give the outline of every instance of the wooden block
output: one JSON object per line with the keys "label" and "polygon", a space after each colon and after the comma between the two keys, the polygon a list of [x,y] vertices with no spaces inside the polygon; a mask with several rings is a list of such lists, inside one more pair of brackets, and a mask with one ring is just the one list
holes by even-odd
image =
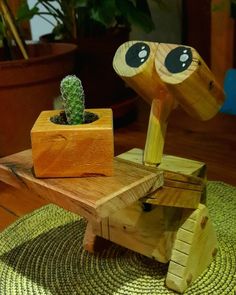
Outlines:
{"label": "wooden block", "polygon": [[86,227],[86,230],[84,235],[83,244],[84,249],[89,252],[92,253],[94,252],[95,243],[97,236],[94,232],[92,225],[89,221]]}
{"label": "wooden block", "polygon": [[83,245],[85,250],[91,253],[93,253],[99,251],[105,251],[103,250],[111,245],[111,242],[95,234],[92,222],[88,221],[83,241]]}
{"label": "wooden block", "polygon": [[215,231],[209,218],[208,209],[200,203],[198,209],[194,210],[185,210],[183,217],[182,224],[177,232],[174,244],[170,262],[166,279],[166,285],[170,288],[178,292],[184,292],[189,285],[207,268],[216,254],[217,240]]}
{"label": "wooden block", "polygon": [[150,194],[144,198],[143,197],[143,202],[155,205],[169,206],[186,208],[190,208],[194,209],[197,208],[201,200],[202,192],[198,190],[184,189],[180,188],[176,188],[164,186],[163,187],[159,189],[154,193]]}
{"label": "wooden block", "polygon": [[[134,202],[135,203],[115,212],[104,220],[92,224],[92,233],[132,250],[163,263],[166,263],[170,260],[176,233],[181,224],[182,217],[184,209],[159,206],[152,206],[149,210],[145,210],[141,201]],[[88,242],[85,244],[89,244],[89,240]]]}
{"label": "wooden block", "polygon": [[[170,206],[188,208],[197,209],[199,203],[202,199],[205,191],[205,180],[197,176],[200,175],[205,178],[205,165],[204,163],[177,157],[164,155],[161,163],[158,168],[151,168],[154,170],[160,170],[164,169],[164,185],[156,191],[145,196],[142,200],[143,202],[155,205]],[[118,157],[126,161],[134,162],[137,165],[142,165],[143,153],[142,149],[133,149],[125,153],[118,156]],[[168,171],[166,169],[167,167]]]}
{"label": "wooden block", "polygon": [[19,189],[31,191],[66,209],[81,215],[90,220],[99,220],[110,215],[112,213],[133,203],[148,193],[154,191],[159,187],[163,185],[163,175],[162,171],[154,171],[142,166],[137,167],[131,163],[124,162],[114,158],[114,175],[110,177],[65,178],[43,179],[35,178],[32,169],[33,168],[31,149],[9,156],[0,159],[0,179],[4,182]]}
{"label": "wooden block", "polygon": [[111,176],[113,173],[113,165],[114,149],[112,111],[111,109],[91,109],[87,111],[97,114],[99,119],[89,124],[73,125],[67,125],[55,124],[49,119],[60,112],[58,110],[52,111],[46,111],[42,112],[32,128],[31,133],[32,151],[35,175],[38,177],[79,177],[91,175],[100,175]]}
{"label": "wooden block", "polygon": [[156,72],[171,93],[190,116],[194,117],[201,120],[207,120],[213,117],[219,110],[224,101],[225,97],[223,89],[216,80],[213,74],[202,59],[195,49],[191,47],[173,44],[160,43],[156,51],[155,66]]}
{"label": "wooden block", "polygon": [[145,165],[151,166],[155,166],[159,165],[162,159],[166,131],[167,127],[168,117],[171,111],[175,105],[173,99],[171,95],[166,93],[157,99],[153,99],[151,109],[147,134],[144,152],[144,156],[143,161]]}
{"label": "wooden block", "polygon": [[[162,160],[159,166],[158,165],[158,169],[170,172],[178,173],[181,175],[197,176],[198,177],[205,178],[206,174],[206,167],[205,163],[193,160],[175,156],[170,155],[166,155],[164,154],[162,158]],[[139,164],[143,164],[143,153],[144,153],[142,149],[134,148],[124,153],[117,156],[117,158],[126,160],[135,163]]]}
{"label": "wooden block", "polygon": [[[155,55],[159,45],[159,43],[151,42],[128,41],[121,45],[117,50],[114,57],[113,62],[113,67],[117,74],[132,88],[143,98],[151,105],[153,99],[163,98],[163,94],[168,92],[166,85],[161,80],[159,76],[156,72],[155,63]],[[145,56],[142,59],[140,56],[140,54]]]}

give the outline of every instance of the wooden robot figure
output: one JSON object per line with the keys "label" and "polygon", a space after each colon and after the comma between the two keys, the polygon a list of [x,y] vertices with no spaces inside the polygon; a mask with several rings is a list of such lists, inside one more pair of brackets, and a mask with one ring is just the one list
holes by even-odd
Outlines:
{"label": "wooden robot figure", "polygon": [[[145,100],[151,105],[149,123],[144,153],[137,149],[119,156],[125,160],[132,161],[150,169],[162,170],[164,174],[164,182],[162,187],[122,210],[118,211],[109,218],[109,239],[126,247],[164,263],[170,262],[166,279],[167,287],[182,293],[208,266],[217,252],[217,239],[205,203],[205,193],[206,177],[203,163],[176,157],[163,155],[164,138],[169,114],[178,104],[191,116],[200,120],[207,120],[213,117],[219,110],[225,99],[224,92],[205,63],[194,48],[180,45],[138,41],[129,41],[119,47],[114,57],[113,66],[118,75]],[[104,237],[98,229],[94,226],[94,233]],[[145,210],[140,209],[142,205]]]}

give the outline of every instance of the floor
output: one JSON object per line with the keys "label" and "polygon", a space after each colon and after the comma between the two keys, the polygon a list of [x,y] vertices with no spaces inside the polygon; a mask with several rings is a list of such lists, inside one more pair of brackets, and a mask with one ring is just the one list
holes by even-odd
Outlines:
{"label": "floor", "polygon": [[[205,162],[208,168],[208,179],[223,181],[229,184],[236,186],[236,116],[227,115],[220,113],[214,118],[206,122],[199,122],[192,119],[180,109],[178,109],[172,112],[169,121],[164,150],[165,153],[180,156]],[[4,229],[18,218],[48,203],[38,196],[28,192],[21,192],[0,182],[0,231]],[[148,118],[149,109],[147,105],[142,103],[138,103],[138,115],[136,120],[124,127],[115,128],[115,155],[119,154],[135,147],[144,148]]]}

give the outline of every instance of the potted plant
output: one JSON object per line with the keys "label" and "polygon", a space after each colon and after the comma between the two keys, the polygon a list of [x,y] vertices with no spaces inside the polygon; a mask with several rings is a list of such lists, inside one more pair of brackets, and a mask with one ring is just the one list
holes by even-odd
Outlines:
{"label": "potted plant", "polygon": [[78,177],[92,175],[100,175],[111,176],[113,173],[113,159],[114,153],[113,126],[112,113],[111,109],[91,109],[85,110],[84,105],[84,91],[80,79],[73,75],[68,75],[61,82],[61,93],[64,107],[64,111],[55,110],[42,112],[36,121],[31,131],[32,153],[34,166],[34,170],[36,177]]}
{"label": "potted plant", "polygon": [[[7,7],[7,16],[0,15],[0,41],[5,45],[0,48],[0,73],[1,77],[0,82],[1,111],[0,124],[0,156],[4,156],[30,147],[30,130],[35,120],[43,109],[52,109],[54,100],[59,94],[59,88],[60,80],[67,74],[73,73],[75,64],[75,55],[77,46],[73,44],[57,44],[53,43],[43,44],[28,44],[23,47],[27,54],[24,59],[21,51],[17,46],[13,45],[11,38],[7,39],[10,29],[10,24],[17,28],[9,7]],[[17,40],[21,39],[22,45],[24,42],[17,33]],[[5,3],[5,1],[1,1],[1,5]]]}
{"label": "potted plant", "polygon": [[[25,19],[38,15],[45,19],[48,15],[54,18],[55,24],[51,35],[48,40],[69,40],[78,44],[77,74],[81,77],[87,96],[87,106],[92,107],[112,107],[115,118],[119,117],[122,111],[125,112],[129,110],[133,111],[134,93],[129,89],[125,85],[117,76],[112,68],[112,60],[116,50],[123,43],[128,40],[131,25],[136,25],[146,32],[151,31],[154,27],[150,11],[147,0],[102,0],[98,1],[90,0],[66,0],[54,1],[54,6],[51,1],[43,0],[38,0],[32,8],[29,8],[25,2],[22,6],[20,12],[21,17]],[[158,4],[162,2],[161,0],[153,0]],[[44,6],[44,12],[39,8]]]}

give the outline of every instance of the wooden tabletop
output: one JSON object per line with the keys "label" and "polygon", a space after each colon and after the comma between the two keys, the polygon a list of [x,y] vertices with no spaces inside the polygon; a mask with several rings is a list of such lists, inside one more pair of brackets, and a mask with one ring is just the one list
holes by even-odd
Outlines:
{"label": "wooden tabletop", "polygon": [[0,180],[14,187],[23,193],[26,191],[39,196],[66,209],[81,215],[89,220],[97,220],[108,216],[118,210],[124,208],[148,194],[154,191],[163,185],[163,172],[140,165],[136,165],[129,161],[121,159],[115,158],[113,162],[114,166],[114,175],[109,177],[102,176],[98,177],[94,176],[89,177],[57,178],[36,178],[33,171],[32,150],[26,150],[0,159]]}

